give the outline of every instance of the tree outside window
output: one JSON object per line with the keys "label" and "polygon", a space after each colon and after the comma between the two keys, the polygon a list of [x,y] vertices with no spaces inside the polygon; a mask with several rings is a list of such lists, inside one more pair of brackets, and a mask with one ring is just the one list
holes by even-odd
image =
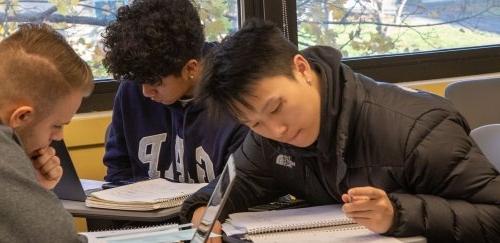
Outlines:
{"label": "tree outside window", "polygon": [[303,48],[313,45],[327,45],[336,47],[341,50],[345,57],[354,57],[386,54],[407,53],[454,48],[500,44],[500,0],[297,0],[298,32],[299,47]]}
{"label": "tree outside window", "polygon": [[[101,61],[104,55],[100,41],[101,35],[107,24],[115,19],[115,14],[118,8],[133,1],[131,0],[88,0],[84,1],[74,0],[0,0],[0,39],[4,38],[16,30],[19,24],[30,22],[44,22],[49,24],[62,33],[80,56],[91,66],[96,79],[104,79],[109,78],[108,74],[102,65]],[[196,0],[192,2],[198,7],[200,16],[205,27],[205,32],[207,41],[215,41],[220,40],[228,33],[236,31],[238,25],[237,0]]]}

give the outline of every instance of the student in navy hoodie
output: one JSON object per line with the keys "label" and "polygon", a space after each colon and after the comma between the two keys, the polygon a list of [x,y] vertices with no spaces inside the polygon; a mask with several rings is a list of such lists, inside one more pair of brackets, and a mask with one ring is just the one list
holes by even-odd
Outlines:
{"label": "student in navy hoodie", "polygon": [[126,181],[128,182],[161,177],[177,182],[196,183],[209,182],[221,173],[228,157],[241,143],[247,132],[246,128],[226,116],[216,122],[210,122],[204,105],[192,103],[192,94],[200,78],[201,58],[216,44],[204,42],[203,28],[196,10],[189,0],[138,0],[129,5],[121,7],[118,11],[116,20],[107,27],[103,36],[106,55],[103,63],[110,73],[121,83],[115,98],[112,121],[107,139],[104,163],[107,167],[107,174],[104,180],[116,183]]}

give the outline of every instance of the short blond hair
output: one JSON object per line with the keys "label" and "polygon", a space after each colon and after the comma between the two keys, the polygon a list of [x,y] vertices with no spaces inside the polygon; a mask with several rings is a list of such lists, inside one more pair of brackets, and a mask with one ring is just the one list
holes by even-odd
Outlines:
{"label": "short blond hair", "polygon": [[0,42],[0,107],[11,102],[29,102],[40,111],[47,111],[58,99],[76,91],[82,92],[84,96],[90,95],[94,88],[93,77],[90,67],[76,53],[66,41],[63,36],[46,24],[24,24],[14,33]]}

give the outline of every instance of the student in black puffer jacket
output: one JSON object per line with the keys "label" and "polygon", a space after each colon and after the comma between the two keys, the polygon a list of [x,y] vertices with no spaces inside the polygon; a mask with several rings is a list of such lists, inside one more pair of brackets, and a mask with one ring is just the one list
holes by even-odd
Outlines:
{"label": "student in black puffer jacket", "polygon": [[[469,136],[469,128],[465,120],[447,100],[429,93],[402,88],[396,85],[377,82],[352,70],[340,62],[341,54],[333,48],[317,46],[298,52],[295,46],[284,39],[277,27],[267,23],[251,22],[242,29],[226,39],[207,64],[199,97],[216,112],[230,110],[234,117],[250,127],[252,131],[234,155],[237,164],[238,178],[220,219],[224,219],[228,213],[243,211],[252,206],[268,202],[286,194],[292,194],[313,204],[344,203],[343,211],[358,223],[375,232],[393,236],[425,236],[429,242],[500,242],[500,173],[492,166]],[[215,185],[215,181],[184,202],[181,216],[196,223]]]}

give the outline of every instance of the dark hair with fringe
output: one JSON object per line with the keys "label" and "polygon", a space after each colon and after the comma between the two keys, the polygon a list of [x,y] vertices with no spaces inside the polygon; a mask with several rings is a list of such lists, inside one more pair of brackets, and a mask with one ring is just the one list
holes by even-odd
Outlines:
{"label": "dark hair with fringe", "polygon": [[155,84],[160,82],[161,78],[171,75],[179,75],[186,62],[192,59],[199,59],[204,41],[203,27],[196,9],[189,0],[135,0],[132,4],[119,8],[117,12],[117,20],[109,25],[103,35],[104,50],[106,54],[103,63],[116,80],[129,80],[144,84]]}
{"label": "dark hair with fringe", "polygon": [[208,55],[204,61],[204,69],[201,81],[197,91],[197,101],[205,103],[213,119],[217,119],[227,112],[236,120],[241,115],[241,111],[235,106],[237,102],[251,109],[251,105],[244,99],[249,95],[253,87],[261,78],[283,75],[293,78],[292,67],[292,61],[294,56],[299,53],[297,47],[284,37],[280,29],[270,22],[254,19],[246,22],[244,26],[238,31],[224,39],[219,47]]}

